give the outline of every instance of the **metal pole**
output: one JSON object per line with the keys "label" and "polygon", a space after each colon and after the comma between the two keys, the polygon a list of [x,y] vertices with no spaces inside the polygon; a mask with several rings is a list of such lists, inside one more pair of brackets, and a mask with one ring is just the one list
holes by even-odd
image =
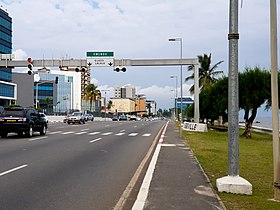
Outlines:
{"label": "metal pole", "polygon": [[38,84],[39,84],[37,81],[36,86],[36,91],[35,102],[35,106],[37,110],[38,107]]}
{"label": "metal pole", "polygon": [[279,119],[278,112],[279,108],[278,99],[278,62],[277,57],[278,59],[277,50],[277,7],[276,0],[270,0],[270,33],[271,55],[271,87],[272,109],[272,124],[273,134],[272,132],[273,138],[273,154],[274,176],[274,199],[279,201],[280,199],[280,161],[279,156],[280,152],[279,143]]}
{"label": "metal pole", "polygon": [[176,121],[178,117],[177,102],[177,96],[178,98],[177,89],[177,76],[173,76],[172,74],[171,78],[175,78],[176,79],[175,82],[175,89],[176,87],[175,92],[175,119]]}
{"label": "metal pole", "polygon": [[[181,111],[181,125],[183,122],[183,107],[182,109],[183,103],[183,76],[182,69],[182,65],[180,65],[180,75],[181,89],[180,87],[181,91],[180,89],[181,93],[181,107],[180,105]],[[180,44],[180,59],[182,59],[182,53],[183,55],[182,46],[182,38],[179,38]]]}
{"label": "metal pole", "polygon": [[195,123],[199,123],[200,114],[199,113],[199,69],[198,65],[195,65],[194,68],[194,121]]}
{"label": "metal pole", "polygon": [[238,115],[239,107],[238,76],[238,41],[239,37],[238,30],[238,0],[230,0],[230,15],[228,41],[229,39],[229,77],[228,82],[229,86],[228,95],[228,176],[239,176],[239,132]]}

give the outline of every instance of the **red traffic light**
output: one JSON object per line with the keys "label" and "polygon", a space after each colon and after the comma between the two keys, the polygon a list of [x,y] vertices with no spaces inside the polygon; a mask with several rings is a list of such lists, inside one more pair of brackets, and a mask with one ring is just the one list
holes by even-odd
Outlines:
{"label": "red traffic light", "polygon": [[34,62],[32,61],[34,60],[30,57],[26,60],[30,63]]}

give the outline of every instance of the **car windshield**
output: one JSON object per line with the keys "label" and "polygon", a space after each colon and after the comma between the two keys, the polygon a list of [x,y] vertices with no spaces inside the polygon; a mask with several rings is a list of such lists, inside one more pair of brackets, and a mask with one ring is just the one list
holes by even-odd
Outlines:
{"label": "car windshield", "polygon": [[11,117],[9,116],[16,117],[24,117],[26,116],[24,111],[22,110],[4,110],[1,114],[2,117]]}
{"label": "car windshield", "polygon": [[81,115],[81,113],[72,113],[73,116],[77,116]]}

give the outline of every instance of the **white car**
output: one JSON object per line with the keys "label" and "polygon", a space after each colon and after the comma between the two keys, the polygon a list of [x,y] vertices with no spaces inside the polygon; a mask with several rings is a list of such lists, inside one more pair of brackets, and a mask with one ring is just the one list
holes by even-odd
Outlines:
{"label": "white car", "polygon": [[86,120],[85,117],[82,112],[74,112],[68,117],[67,122],[68,124],[73,123],[73,124],[77,123],[81,124],[82,122],[84,125]]}

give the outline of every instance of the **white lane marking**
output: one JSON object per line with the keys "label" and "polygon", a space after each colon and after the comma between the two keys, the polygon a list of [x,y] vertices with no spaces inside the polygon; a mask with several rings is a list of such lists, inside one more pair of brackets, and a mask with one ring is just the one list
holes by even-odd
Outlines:
{"label": "white lane marking", "polygon": [[109,132],[105,133],[101,134],[101,135],[106,136],[112,134],[112,132]]}
{"label": "white lane marking", "polygon": [[83,129],[80,131],[86,131],[90,129],[88,128],[87,129]]}
{"label": "white lane marking", "polygon": [[141,136],[145,137],[148,137],[152,134],[148,133],[146,133]]}
{"label": "white lane marking", "polygon": [[73,131],[70,131],[66,132],[60,134],[67,135],[65,134],[70,134],[75,133]]}
{"label": "white lane marking", "polygon": [[80,135],[88,132],[78,132],[80,133],[75,133],[75,135]]}
{"label": "white lane marking", "polygon": [[21,165],[21,166],[14,168],[4,172],[0,173],[0,176],[2,176],[15,171],[28,166],[29,165]]}
{"label": "white lane marking", "polygon": [[96,142],[102,139],[103,138],[96,138],[98,139],[94,139],[88,142],[91,143]]}
{"label": "white lane marking", "polygon": [[95,135],[101,133],[99,132],[93,132],[91,133],[87,134],[89,135]]}
{"label": "white lane marking", "polygon": [[121,136],[125,134],[126,133],[121,133],[123,132],[119,133],[118,133],[114,135]]}
{"label": "white lane marking", "polygon": [[34,138],[27,140],[29,141],[33,141],[49,138],[46,136],[42,137]]}
{"label": "white lane marking", "polygon": [[127,136],[137,136],[139,134],[137,133],[131,133]]}
{"label": "white lane marking", "polygon": [[[148,194],[150,186],[155,168],[156,164],[161,148],[162,144],[160,143],[157,144],[157,145],[151,161],[148,168],[141,186],[135,202],[132,208],[132,210],[143,210]],[[169,121],[168,121],[165,126],[163,132],[165,134],[166,129],[168,125]]]}
{"label": "white lane marking", "polygon": [[125,130],[121,130],[120,132],[125,132]]}
{"label": "white lane marking", "polygon": [[55,134],[63,132],[61,131],[56,131],[52,132],[48,132],[48,134]]}

